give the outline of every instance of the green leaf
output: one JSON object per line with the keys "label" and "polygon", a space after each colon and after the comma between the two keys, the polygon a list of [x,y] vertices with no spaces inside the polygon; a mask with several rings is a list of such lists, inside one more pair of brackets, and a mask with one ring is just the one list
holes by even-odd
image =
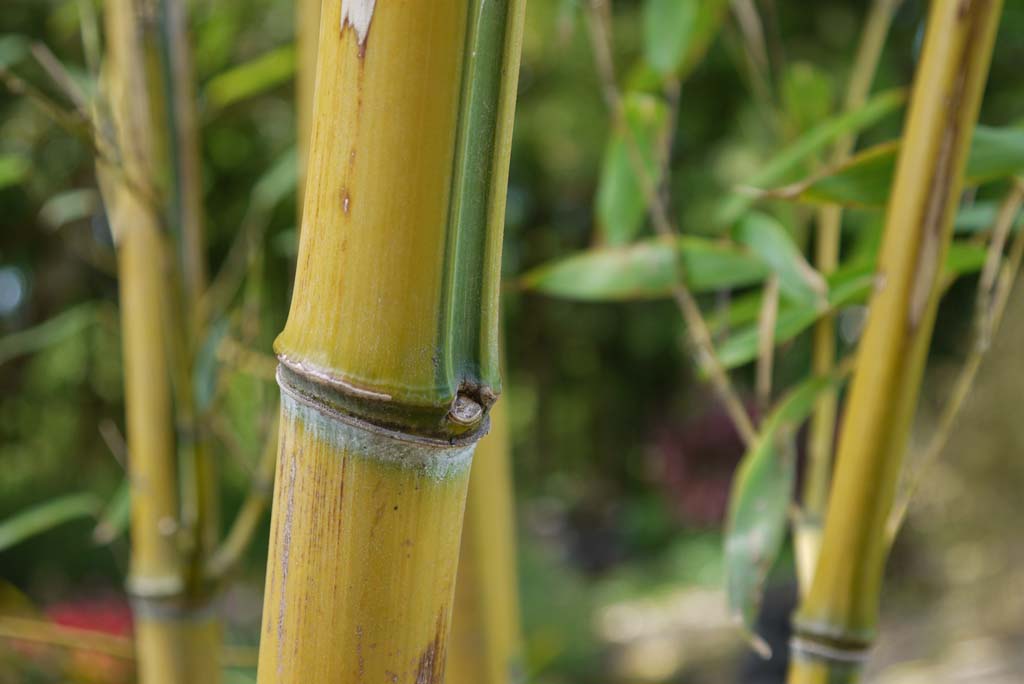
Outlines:
{"label": "green leaf", "polygon": [[826,299],[827,287],[825,280],[807,261],[786,230],[777,220],[766,214],[752,212],[742,219],[734,231],[734,238],[749,249],[751,253],[764,262],[769,269],[778,276],[781,293],[796,301],[823,308],[827,305]]}
{"label": "green leaf", "polygon": [[103,511],[98,522],[93,531],[93,540],[98,544],[104,545],[112,542],[123,534],[127,528],[130,515],[130,480],[125,476],[114,492]]}
{"label": "green leaf", "polygon": [[285,83],[293,77],[296,63],[295,46],[290,44],[265,53],[250,61],[232,68],[212,78],[207,84],[204,91],[207,115],[211,115],[237,102],[263,93]]}
{"label": "green leaf", "polygon": [[1024,172],[1024,129],[1007,127],[1000,128],[978,125],[974,131],[965,175],[971,184],[978,184],[995,179],[1003,178]]}
{"label": "green leaf", "polygon": [[0,551],[3,551],[31,537],[45,532],[75,518],[95,516],[100,507],[99,501],[94,495],[87,493],[80,493],[57,498],[22,511],[0,522]]}
{"label": "green leaf", "polygon": [[91,188],[86,188],[66,191],[55,195],[45,202],[39,213],[41,220],[52,228],[58,228],[73,222],[91,217],[98,211],[100,204],[100,198],[98,192]]}
{"label": "green leaf", "polygon": [[622,301],[664,298],[669,297],[678,277],[678,266],[682,266],[687,284],[694,292],[705,292],[750,285],[762,281],[767,271],[758,259],[735,246],[690,236],[676,238],[675,243],[659,239],[646,240],[626,247],[606,247],[594,248],[532,270],[522,278],[522,286],[552,296],[583,301]]}
{"label": "green leaf", "polygon": [[596,198],[596,210],[598,229],[605,242],[610,245],[622,245],[631,242],[641,229],[647,209],[647,204],[641,180],[637,173],[637,163],[641,163],[650,182],[657,186],[660,177],[656,152],[658,141],[667,120],[667,107],[662,99],[648,94],[632,92],[626,95],[623,102],[626,125],[630,134],[624,126],[612,133],[606,148]]}
{"label": "green leaf", "polygon": [[268,212],[287,197],[291,196],[296,192],[298,173],[298,161],[297,148],[293,146],[280,155],[273,165],[259,177],[253,188],[252,197],[253,209]]}
{"label": "green leaf", "polygon": [[[815,378],[804,381],[785,396],[763,423],[756,439],[750,446],[739,465],[733,481],[725,532],[726,594],[730,613],[741,623],[748,634],[753,635],[762,599],[764,583],[779,553],[786,536],[788,513],[795,483],[796,459],[795,434],[799,426],[809,415],[819,394],[837,383],[837,378]],[[756,642],[765,645],[753,636]]]}
{"label": "green leaf", "polygon": [[97,311],[96,304],[90,302],[68,309],[36,326],[0,338],[0,364],[19,356],[38,351],[80,332],[84,328],[95,321]]}
{"label": "green leaf", "polygon": [[[839,204],[846,206],[882,207],[887,203],[894,178],[900,142],[896,140],[873,146],[852,157],[842,164],[793,184],[760,193],[760,196],[814,203]],[[1024,129],[978,126],[973,136],[965,173],[965,184],[975,185],[1024,173]]]}
{"label": "green leaf", "polygon": [[827,118],[833,107],[834,93],[834,85],[830,75],[810,62],[800,62],[791,63],[786,70],[781,86],[782,101],[789,125],[796,131],[808,130]]}
{"label": "green leaf", "polygon": [[19,184],[27,177],[31,165],[27,159],[19,155],[8,154],[0,155],[0,189]]}
{"label": "green leaf", "polygon": [[[1000,208],[998,202],[986,201],[978,201],[962,207],[957,214],[955,221],[955,232],[959,234],[973,234],[990,230],[994,224]],[[1024,213],[1020,213],[1013,226],[1013,231],[1019,230],[1024,223]]]}
{"label": "green leaf", "polygon": [[[828,306],[821,310],[811,305],[788,302],[780,303],[775,330],[775,345],[783,344],[808,329],[824,314],[867,301],[874,281],[874,265],[863,261],[858,264],[847,264],[828,279]],[[753,362],[758,356],[760,331],[756,317],[760,307],[759,294],[739,299],[731,305],[729,310],[713,322],[712,329],[720,330],[726,321],[730,325],[743,325],[717,347],[719,359],[727,370]],[[945,274],[954,278],[979,271],[985,262],[986,252],[985,246],[958,240],[951,245],[946,257]]]}
{"label": "green leaf", "polygon": [[196,408],[201,412],[206,411],[212,403],[216,393],[217,383],[221,362],[216,353],[228,331],[228,321],[227,317],[222,317],[211,325],[206,338],[196,356],[193,374],[193,383]]}
{"label": "green leaf", "polygon": [[0,69],[9,69],[26,57],[29,53],[30,40],[24,36],[15,34],[5,34],[0,36]]}
{"label": "green leaf", "polygon": [[[825,121],[798,138],[764,165],[760,171],[742,184],[748,189],[770,187],[787,182],[793,175],[801,172],[805,162],[822,151],[839,137],[861,131],[902,107],[906,99],[906,92],[902,90],[890,90],[876,95],[860,108]],[[738,194],[734,191],[720,206],[716,213],[715,222],[721,226],[730,226],[744,214],[758,197],[758,193]]]}
{"label": "green leaf", "polygon": [[644,6],[644,59],[663,77],[684,77],[701,61],[723,22],[728,4],[727,0],[647,0]]}

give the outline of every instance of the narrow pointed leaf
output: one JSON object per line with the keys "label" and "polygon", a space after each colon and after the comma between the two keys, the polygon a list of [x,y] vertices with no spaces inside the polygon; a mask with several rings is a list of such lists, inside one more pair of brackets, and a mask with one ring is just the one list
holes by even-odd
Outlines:
{"label": "narrow pointed leaf", "polygon": [[643,224],[647,206],[641,177],[637,174],[637,161],[641,162],[647,176],[653,184],[657,185],[659,176],[656,152],[657,143],[665,125],[667,108],[663,100],[655,96],[636,92],[626,95],[623,104],[627,129],[621,128],[612,133],[606,148],[596,198],[596,211],[598,230],[604,242],[610,245],[622,245],[631,242],[639,232]]}
{"label": "narrow pointed leaf", "polygon": [[37,505],[16,514],[0,522],[0,552],[28,539],[45,532],[64,523],[77,518],[95,516],[101,506],[94,495],[86,493],[65,496]]}
{"label": "narrow pointed leaf", "polygon": [[675,76],[683,77],[700,62],[718,31],[725,16],[728,4],[727,0],[647,0],[644,7],[644,59],[663,77]]}
{"label": "narrow pointed leaf", "polygon": [[88,302],[71,308],[33,327],[13,333],[0,338],[0,365],[13,358],[38,351],[78,333],[96,320],[97,308],[95,303]]}
{"label": "narrow pointed leaf", "polygon": [[659,239],[646,240],[626,247],[610,247],[594,248],[537,268],[526,274],[521,281],[524,287],[552,296],[583,301],[622,301],[670,297],[678,273],[675,259],[679,259],[688,285],[693,291],[702,292],[745,286],[760,282],[768,271],[757,258],[735,246],[686,235],[673,242]]}
{"label": "narrow pointed leaf", "polygon": [[109,544],[123,534],[128,527],[130,512],[130,481],[126,476],[114,492],[101,513],[99,521],[93,531],[93,540],[98,544]]}
{"label": "narrow pointed leaf", "polygon": [[294,75],[296,58],[294,45],[289,44],[261,55],[250,61],[234,67],[212,78],[205,88],[206,112],[209,115],[240,101],[261,94],[287,82]]}
{"label": "narrow pointed leaf", "polygon": [[837,378],[810,378],[791,390],[764,422],[760,432],[740,463],[733,481],[725,537],[726,586],[727,600],[730,612],[749,634],[753,634],[762,600],[764,583],[779,553],[785,538],[788,514],[794,488],[796,464],[795,434],[798,427],[809,415],[820,392],[837,384]]}
{"label": "narrow pointed leaf", "polygon": [[757,193],[748,192],[750,188],[770,187],[795,180],[807,161],[842,136],[862,131],[902,107],[906,99],[906,93],[903,89],[887,91],[874,96],[860,108],[825,121],[801,136],[765,164],[759,172],[744,182],[740,188],[729,195],[716,212],[716,224],[725,227],[730,226],[743,215],[757,198]]}
{"label": "narrow pointed leaf", "polygon": [[740,244],[745,246],[773,272],[778,276],[781,291],[789,298],[804,304],[821,307],[827,306],[826,296],[827,286],[824,277],[809,264],[784,227],[774,218],[765,214],[753,212],[738,223],[733,235]]}
{"label": "narrow pointed leaf", "polygon": [[63,192],[53,196],[42,207],[39,214],[41,219],[52,228],[58,228],[75,221],[91,217],[98,211],[100,204],[99,192],[92,188],[82,188]]}
{"label": "narrow pointed leaf", "polygon": [[[955,219],[955,231],[959,234],[972,234],[990,230],[994,225],[999,209],[999,203],[990,201],[979,201],[961,208]],[[1012,228],[1013,231],[1019,230],[1024,223],[1024,211],[1017,218]]]}
{"label": "narrow pointed leaf", "polygon": [[[899,150],[900,141],[889,141],[866,149],[840,165],[793,184],[764,192],[760,196],[794,200],[811,203],[837,204],[856,207],[883,207],[888,201]],[[965,184],[975,185],[1024,173],[1024,129],[978,126],[975,131],[965,172]]]}
{"label": "narrow pointed leaf", "polygon": [[[775,329],[775,341],[777,345],[787,342],[806,330],[824,314],[867,301],[874,280],[873,266],[867,262],[856,265],[847,265],[829,278],[828,306],[820,310],[811,305],[784,302],[780,307]],[[739,367],[755,360],[758,354],[759,328],[756,317],[760,307],[759,295],[755,294],[736,300],[727,311],[712,322],[712,330],[719,331],[726,325],[740,327],[717,347],[719,358],[726,369]],[[945,269],[947,276],[954,278],[979,271],[985,262],[986,252],[984,245],[961,241],[954,242],[947,254]]]}

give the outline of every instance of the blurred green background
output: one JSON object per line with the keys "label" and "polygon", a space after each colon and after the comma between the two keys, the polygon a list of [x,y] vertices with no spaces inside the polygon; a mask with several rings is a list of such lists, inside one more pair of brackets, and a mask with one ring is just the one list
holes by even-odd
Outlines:
{"label": "blurred green background", "polygon": [[[521,290],[516,278],[531,268],[595,243],[593,199],[610,128],[581,8],[576,0],[530,0],[510,180],[504,263],[508,369],[505,396],[511,407],[527,671],[537,684],[657,682],[778,682],[784,669],[786,623],[795,593],[788,551],[772,577],[763,629],[778,653],[769,663],[750,655],[728,621],[722,597],[721,526],[731,474],[743,449],[707,386],[696,380],[682,344],[682,323],[671,301],[599,304],[559,301]],[[39,501],[79,491],[110,500],[120,484],[124,415],[112,241],[97,195],[91,148],[43,114],[30,98],[0,88],[0,519]],[[929,470],[891,561],[883,613],[885,637],[873,657],[873,682],[1024,682],[1024,547],[1021,543],[1024,425],[1019,419],[1024,371],[1024,307],[1019,293],[942,463]],[[190,3],[203,132],[202,146],[210,268],[217,271],[243,224],[263,230],[256,285],[248,283],[219,331],[266,355],[286,315],[295,250],[292,4],[285,0]],[[730,20],[684,88],[673,152],[672,212],[685,233],[707,233],[712,210],[726,189],[742,181],[794,135],[833,112],[840,100],[866,3],[849,0],[811,2],[762,1],[784,126],[770,126],[748,83],[740,33]],[[36,610],[63,624],[124,633],[129,626],[121,582],[128,554],[124,536],[100,545],[92,539],[96,521],[83,518],[0,552],[0,609]],[[243,498],[271,417],[276,386],[260,374],[234,368],[218,373],[214,391],[222,408],[214,430],[222,467],[226,520]],[[0,34],[19,34],[45,43],[75,77],[84,75],[78,0],[0,0]],[[981,121],[1000,126],[1024,121],[1024,1],[1007,1]],[[130,673],[115,661],[0,641],[0,682],[126,681]],[[927,435],[968,339],[974,280],[958,283],[943,304],[917,432]],[[256,644],[267,540],[261,533],[224,605],[232,644]],[[874,90],[909,83],[926,3],[907,0],[896,17]],[[614,55],[622,81],[642,77],[642,2],[622,0],[614,4]],[[809,343],[801,338],[781,348],[776,374],[781,387],[807,371]],[[62,103],[67,101],[35,64],[18,71]],[[898,136],[900,115],[894,115],[864,136],[871,143]],[[748,370],[735,375],[742,390],[754,382]],[[851,212],[851,223],[870,222],[869,212]],[[56,322],[27,336],[19,334],[51,318]],[[249,671],[238,669],[237,681],[254,681]]]}

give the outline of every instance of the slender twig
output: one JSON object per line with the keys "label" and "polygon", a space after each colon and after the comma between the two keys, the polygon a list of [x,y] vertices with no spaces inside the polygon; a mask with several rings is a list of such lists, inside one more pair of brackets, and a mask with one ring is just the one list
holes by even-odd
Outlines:
{"label": "slender twig", "polygon": [[260,462],[253,473],[250,487],[246,497],[225,539],[211,556],[205,571],[207,578],[221,581],[238,564],[256,532],[272,496],[278,444],[278,419],[275,411],[272,426],[266,438]]}
{"label": "slender twig", "polygon": [[[607,5],[604,0],[589,0],[587,14],[595,61],[603,92],[615,125],[623,129],[633,167],[640,183],[655,230],[664,239],[675,241],[677,232],[670,218],[655,181],[646,170],[638,145],[629,127],[626,123],[621,94],[617,85],[608,32]],[[686,286],[681,272],[672,289],[672,296],[684,319],[688,335],[697,355],[698,365],[707,371],[714,388],[745,444],[751,444],[757,435],[751,419],[731,384],[725,368],[716,354],[708,326],[692,293]]]}
{"label": "slender twig", "polygon": [[886,532],[890,542],[895,538],[906,516],[911,500],[921,484],[923,473],[940,457],[952,434],[958,417],[972,389],[982,362],[990,348],[991,339],[999,329],[1024,253],[1024,231],[1018,232],[1005,259],[1003,255],[1004,246],[1024,202],[1024,183],[1017,181],[1003,202],[995,222],[986,261],[979,283],[974,318],[974,339],[969,353],[960,370],[923,454],[908,475],[906,485],[898,495],[889,519]]}

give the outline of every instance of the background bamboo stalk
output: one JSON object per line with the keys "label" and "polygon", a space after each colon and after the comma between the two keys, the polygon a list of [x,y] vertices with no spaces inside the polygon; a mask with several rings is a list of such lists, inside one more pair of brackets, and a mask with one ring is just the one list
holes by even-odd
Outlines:
{"label": "background bamboo stalk", "polygon": [[[181,413],[182,397],[191,397],[186,331],[178,324],[187,321],[168,285],[179,282],[179,265],[163,229],[165,219],[189,217],[192,239],[200,239],[196,196],[167,214],[168,198],[197,191],[194,178],[182,183],[167,180],[195,170],[195,159],[180,169],[170,163],[176,127],[163,122],[187,115],[187,105],[173,111],[174,91],[162,75],[181,72],[159,67],[169,53],[160,50],[174,36],[179,48],[183,35],[183,9],[172,1],[143,6],[132,0],[110,0],[105,6],[107,57],[104,74],[105,99],[96,113],[101,122],[109,117],[114,139],[106,139],[107,126],[99,126],[97,145],[102,154],[98,172],[117,247],[120,285],[131,500],[131,556],[128,588],[133,600],[139,679],[144,684],[219,681],[219,626],[202,583],[196,576],[200,555],[215,533],[212,481],[197,448],[195,415]],[[196,287],[201,285],[201,256],[191,276]],[[154,31],[172,24],[178,27],[154,40]],[[194,507],[191,513],[181,507],[190,491]],[[193,471],[179,469],[181,454]],[[188,61],[178,58],[177,68]]]}
{"label": "background bamboo stalk", "polygon": [[520,2],[477,3],[445,0],[433,3],[329,2],[322,11],[310,153],[295,290],[287,325],[275,343],[282,394],[280,438],[259,670],[260,682],[442,682],[471,454],[498,392],[497,341],[498,276],[510,137],[524,4]]}
{"label": "background bamboo stalk", "polygon": [[[838,391],[828,388],[819,397],[809,425],[808,444],[808,458],[801,500],[801,515],[795,530],[798,575],[801,593],[809,588],[820,549],[821,532],[831,479],[838,405]],[[845,112],[853,111],[864,105],[870,92],[893,17],[902,0],[874,0],[869,9],[852,69],[843,104]],[[815,267],[825,276],[833,273],[839,263],[841,236],[842,206],[830,205],[821,208],[817,214],[817,237],[815,249]],[[816,324],[813,331],[812,368],[816,376],[825,377],[834,370],[836,360],[835,315],[825,314]],[[856,140],[853,135],[845,135],[835,143],[830,161],[833,165],[843,162],[853,150]]]}
{"label": "background bamboo stalk", "polygon": [[938,302],[938,279],[951,235],[952,221],[962,185],[964,166],[985,83],[1001,7],[1000,0],[975,0],[966,2],[936,2],[932,4],[886,220],[886,226],[867,326],[861,343],[839,447],[821,554],[810,590],[797,613],[789,681],[793,684],[857,681],[866,650],[875,637],[882,575],[888,545],[885,528],[916,402]]}
{"label": "background bamboo stalk", "polygon": [[515,520],[507,402],[499,402],[491,412],[491,431],[478,444],[470,479],[458,568],[458,582],[455,595],[452,633],[446,680],[450,684],[511,684],[522,680],[521,661],[521,642],[516,571]]}

